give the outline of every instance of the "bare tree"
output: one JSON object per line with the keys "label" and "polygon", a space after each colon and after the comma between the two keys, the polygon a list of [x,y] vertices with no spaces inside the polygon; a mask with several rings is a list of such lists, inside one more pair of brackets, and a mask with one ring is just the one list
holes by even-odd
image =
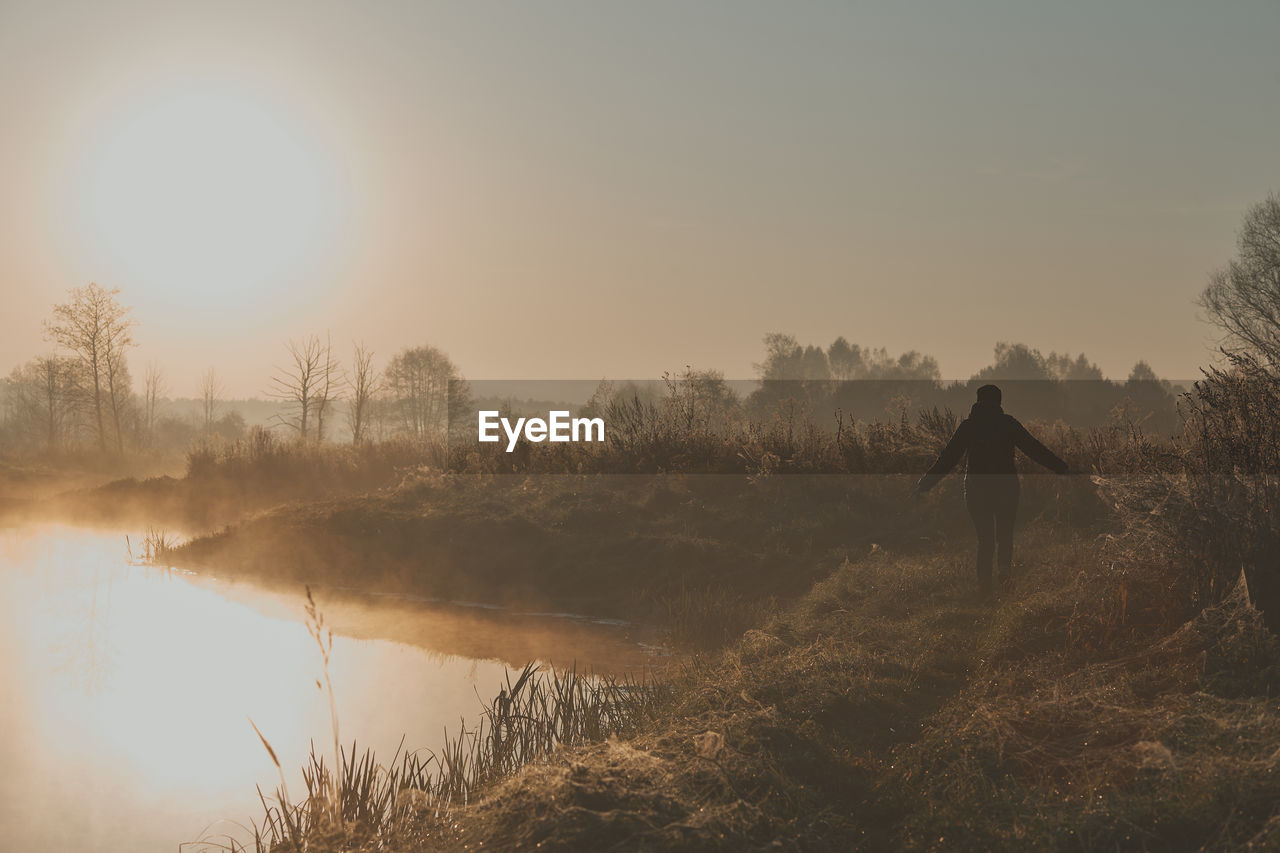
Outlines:
{"label": "bare tree", "polygon": [[290,362],[285,368],[279,368],[271,380],[271,389],[267,392],[268,396],[288,404],[288,412],[275,418],[279,423],[295,431],[298,436],[305,441],[310,435],[322,381],[322,368],[325,361],[324,348],[317,336],[311,335],[299,342],[290,340],[287,345]]}
{"label": "bare tree", "polygon": [[1238,256],[1225,268],[1213,273],[1198,302],[1209,314],[1209,319],[1225,331],[1231,343],[1268,361],[1274,367],[1280,367],[1280,195],[1272,194],[1247,212],[1237,241]]}
{"label": "bare tree", "polygon": [[218,377],[215,369],[211,366],[202,376],[199,388],[203,421],[203,431],[207,434],[212,431],[221,401],[225,394],[225,389]]}
{"label": "bare tree", "polygon": [[723,373],[717,370],[695,370],[689,365],[678,375],[664,374],[667,391],[664,407],[668,414],[683,431],[702,430],[724,426],[734,419],[741,405],[737,395],[725,381]]}
{"label": "bare tree", "polygon": [[70,302],[54,305],[52,320],[46,323],[46,336],[72,353],[83,366],[89,380],[96,432],[100,449],[105,451],[107,446],[106,414],[111,413],[118,450],[123,450],[122,412],[129,395],[129,377],[125,356],[128,347],[133,345],[132,330],[135,324],[128,309],[117,300],[118,288],[104,288],[93,282],[85,287],[70,290]]}
{"label": "bare tree", "polygon": [[56,449],[66,413],[65,409],[68,393],[67,385],[72,367],[62,359],[54,356],[38,358],[34,361],[34,365],[39,386],[41,409],[41,418],[47,449],[51,451]]}
{"label": "bare tree", "polygon": [[381,378],[375,392],[369,401],[367,416],[367,421],[362,430],[364,436],[371,436],[378,441],[384,441],[394,430],[396,420],[394,400],[387,391],[384,374]]}
{"label": "bare tree", "polygon": [[129,370],[123,347],[118,348],[112,343],[106,361],[106,387],[117,451],[122,453],[124,448],[125,422],[134,414],[131,372]]}
{"label": "bare tree", "polygon": [[456,367],[444,353],[435,347],[422,346],[403,350],[392,359],[385,372],[385,383],[392,397],[395,410],[404,431],[418,441],[437,435],[443,436],[448,426],[451,381],[461,379]]}
{"label": "bare tree", "polygon": [[12,390],[14,413],[20,428],[50,451],[56,450],[73,427],[76,413],[78,363],[72,359],[56,356],[39,357],[14,370],[9,377],[9,384]]}
{"label": "bare tree", "polygon": [[331,337],[326,333],[319,370],[315,406],[316,440],[322,442],[325,438],[325,419],[330,403],[340,399],[340,388],[343,383],[340,364],[332,357]]}
{"label": "bare tree", "polygon": [[353,444],[360,444],[365,438],[372,412],[373,399],[379,389],[381,378],[377,370],[372,366],[373,351],[363,343],[355,343],[353,347],[352,369],[348,381],[349,398],[347,415]]}
{"label": "bare tree", "polygon": [[148,447],[153,443],[157,414],[158,399],[165,393],[165,383],[162,371],[156,363],[152,362],[147,367],[144,374],[143,426],[143,441]]}

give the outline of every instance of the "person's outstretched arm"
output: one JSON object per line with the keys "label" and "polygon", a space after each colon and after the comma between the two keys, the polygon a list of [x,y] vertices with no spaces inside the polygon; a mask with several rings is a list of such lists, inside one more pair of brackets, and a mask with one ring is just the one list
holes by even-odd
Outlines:
{"label": "person's outstretched arm", "polygon": [[955,467],[967,448],[969,429],[969,422],[965,419],[958,427],[932,467],[920,479],[914,488],[920,492],[926,492]]}
{"label": "person's outstretched arm", "polygon": [[1068,470],[1067,464],[1038,440],[1015,419],[1015,445],[1034,461],[1058,474],[1066,474]]}

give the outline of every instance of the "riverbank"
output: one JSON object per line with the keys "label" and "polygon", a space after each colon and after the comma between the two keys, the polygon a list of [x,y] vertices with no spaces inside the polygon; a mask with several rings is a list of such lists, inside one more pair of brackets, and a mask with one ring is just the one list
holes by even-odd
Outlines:
{"label": "riverbank", "polygon": [[1280,686],[1280,648],[1240,594],[1185,623],[1162,617],[1159,579],[1119,575],[1103,563],[1097,541],[1035,524],[1020,536],[1022,573],[1016,591],[991,605],[974,598],[965,548],[910,556],[879,547],[850,558],[791,607],[678,677],[672,705],[635,738],[562,750],[549,762],[525,768],[435,828],[434,843],[443,849],[761,849],[1150,849],[1273,849],[1280,836],[1274,804],[1280,796],[1280,710],[1271,697]]}
{"label": "riverbank", "polygon": [[0,517],[15,524],[49,519],[96,526],[147,526],[198,533],[234,524],[256,513],[283,506],[375,493],[398,484],[403,476],[431,459],[418,449],[397,441],[357,446],[286,442],[265,431],[256,431],[244,440],[233,442],[214,441],[197,446],[179,458],[140,455],[0,463]]}
{"label": "riverbank", "polygon": [[19,523],[37,515],[61,496],[74,493],[88,493],[120,477],[122,472],[116,468],[83,464],[79,465],[60,460],[56,463],[38,460],[14,460],[0,459],[0,523]]}
{"label": "riverbank", "polygon": [[[192,539],[166,557],[183,566],[303,582],[355,585],[363,589],[505,605],[515,603],[667,625],[679,640],[703,647],[721,645],[798,596],[850,556],[864,553],[874,544],[907,553],[971,536],[954,484],[945,484],[943,498],[915,504],[908,501],[910,478],[841,476],[617,475],[449,475],[425,472],[399,487],[374,494],[279,507],[222,530]],[[1088,481],[1028,477],[1026,515],[1094,512],[1095,497]]]}

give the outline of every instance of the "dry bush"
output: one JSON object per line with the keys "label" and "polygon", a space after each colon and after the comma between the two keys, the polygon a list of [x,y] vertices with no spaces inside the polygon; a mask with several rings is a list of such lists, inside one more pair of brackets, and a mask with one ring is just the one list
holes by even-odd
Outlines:
{"label": "dry bush", "polygon": [[243,438],[228,442],[216,437],[201,442],[188,452],[186,473],[189,480],[199,482],[220,481],[275,487],[287,484],[328,484],[345,483],[370,486],[388,482],[397,471],[419,465],[442,466],[444,444],[433,446],[402,439],[347,445],[281,439],[275,432],[256,426]]}
{"label": "dry bush", "polygon": [[1252,599],[1274,631],[1280,624],[1280,572],[1276,563],[1280,548],[1280,524],[1273,510],[1280,502],[1280,380],[1264,366],[1248,356],[1229,355],[1230,365],[1224,369],[1211,368],[1183,401],[1185,432],[1171,448],[1135,447],[1136,471],[1124,476],[1110,476],[1102,482],[1102,490],[1116,510],[1126,532],[1118,544],[1121,561],[1131,564],[1163,564],[1163,574],[1170,588],[1192,608],[1201,608],[1222,600],[1243,570]]}

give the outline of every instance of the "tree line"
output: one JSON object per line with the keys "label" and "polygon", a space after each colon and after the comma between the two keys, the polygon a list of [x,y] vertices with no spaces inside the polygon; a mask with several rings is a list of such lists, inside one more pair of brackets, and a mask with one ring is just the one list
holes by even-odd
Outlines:
{"label": "tree line", "polygon": [[[973,385],[987,381],[1015,382],[1020,415],[1084,426],[1101,424],[1122,408],[1160,430],[1175,423],[1174,389],[1140,361],[1125,382],[1111,382],[1086,356],[1039,352],[1023,344],[997,343],[993,362],[965,382],[943,383],[936,358],[913,351],[894,356],[882,348],[863,347],[840,337],[827,346],[802,345],[791,335],[771,333],[764,337],[764,358],[756,367],[758,388],[742,395],[718,371],[689,369],[649,389],[604,383],[583,411],[623,422],[640,417],[659,398],[690,425],[775,418],[780,408],[818,422],[849,418],[873,419],[933,406],[964,411]],[[213,367],[199,377],[197,416],[183,421],[162,412],[168,390],[162,370],[152,362],[144,371],[140,393],[135,391],[128,355],[135,346],[132,310],[120,302],[119,291],[92,284],[70,291],[68,301],[54,305],[44,333],[57,349],[15,368],[4,383],[4,416],[0,436],[6,448],[51,452],[87,448],[103,453],[182,451],[199,439],[238,439],[249,429],[240,411],[226,408],[226,389]],[[421,443],[438,439],[469,410],[469,386],[447,354],[430,345],[405,347],[379,369],[371,347],[354,342],[344,363],[329,336],[314,334],[286,342],[284,359],[271,375],[264,395],[276,405],[271,425],[303,442],[349,441],[356,443],[402,438]]]}
{"label": "tree line", "polygon": [[[966,382],[943,383],[936,358],[913,351],[892,357],[884,348],[865,348],[839,337],[828,346],[801,345],[791,334],[771,333],[764,337],[764,358],[756,367],[759,387],[744,396],[728,384],[720,371],[689,369],[650,389],[604,383],[584,410],[626,422],[662,396],[689,424],[771,418],[784,406],[814,421],[841,417],[874,419],[899,410],[939,407],[963,411],[973,385],[990,380],[1025,385],[1016,395],[1022,415],[1086,426],[1101,423],[1125,406],[1154,426],[1168,428],[1176,419],[1173,388],[1157,378],[1146,362],[1138,362],[1126,382],[1110,382],[1086,356],[1039,352],[1023,344],[997,343],[993,362]],[[68,301],[54,305],[44,333],[58,349],[15,368],[4,383],[5,414],[0,433],[6,447],[44,450],[95,449],[100,452],[184,450],[192,441],[216,436],[234,441],[249,429],[239,410],[225,410],[226,389],[213,367],[201,375],[197,391],[198,416],[183,423],[161,412],[168,388],[162,370],[152,362],[144,371],[140,393],[135,392],[128,356],[135,343],[132,310],[120,302],[118,289],[93,284],[70,291]],[[469,387],[451,358],[434,346],[405,347],[379,369],[372,348],[355,341],[344,364],[328,335],[314,334],[285,343],[285,360],[272,372],[264,395],[277,405],[271,425],[305,443],[345,439],[355,443],[401,438],[421,443],[438,439],[469,410]]]}
{"label": "tree line", "polygon": [[328,441],[334,404],[344,403],[347,432],[353,444],[399,436],[421,443],[441,436],[448,426],[450,406],[460,406],[468,394],[467,385],[458,368],[446,354],[434,346],[424,345],[403,348],[381,370],[374,366],[374,351],[362,343],[353,343],[348,368],[334,354],[331,338],[312,335],[286,344],[288,359],[271,377],[268,396],[284,404],[285,411],[276,418],[277,425],[304,441]]}
{"label": "tree line", "polygon": [[[913,350],[896,356],[881,348],[864,347],[839,337],[826,347],[800,343],[794,336],[774,332],[764,336],[764,358],[755,366],[759,387],[742,395],[718,371],[689,369],[656,387],[603,383],[583,411],[608,414],[620,424],[642,419],[656,401],[689,424],[802,416],[816,422],[875,418],[933,407],[964,413],[977,385],[997,380],[1020,416],[1090,427],[1122,415],[1159,431],[1179,427],[1178,389],[1159,378],[1145,361],[1137,362],[1125,381],[1108,380],[1084,354],[1043,353],[1022,343],[997,343],[992,362],[967,380],[943,382],[937,359]],[[199,422],[181,424],[161,413],[167,392],[163,371],[153,363],[146,367],[137,392],[129,360],[137,324],[115,289],[89,283],[53,307],[43,331],[55,350],[18,366],[1,382],[0,450],[93,449],[102,454],[184,448],[191,440],[215,435],[235,439],[247,430],[238,411],[224,411],[225,389],[212,367],[199,380]],[[303,442],[324,442],[339,438],[334,421],[345,421],[345,438],[355,443],[401,437],[421,443],[443,437],[450,427],[451,414],[469,411],[469,389],[457,366],[440,349],[427,345],[403,348],[380,369],[369,346],[354,342],[345,365],[326,333],[287,342],[284,361],[271,376],[265,395],[279,405],[274,425]],[[1237,257],[1211,277],[1198,302],[1224,334],[1223,353],[1235,361],[1248,358],[1258,376],[1280,376],[1280,196],[1272,195],[1248,211],[1239,234]]]}
{"label": "tree line", "polygon": [[[43,329],[54,350],[16,367],[0,384],[0,450],[44,452],[83,451],[120,455],[130,452],[183,451],[194,441],[219,437],[233,441],[249,431],[241,412],[226,407],[227,390],[214,367],[202,374],[197,387],[198,416],[181,419],[163,413],[169,390],[162,369],[153,362],[145,368],[140,389],[136,388],[129,361],[136,325],[131,309],[120,301],[119,289],[93,284],[71,290],[66,301],[55,305]],[[403,348],[379,370],[371,347],[354,342],[347,365],[336,355],[330,336],[311,335],[285,344],[286,359],[271,376],[264,396],[275,402],[274,426],[304,442],[333,441],[335,419],[345,419],[346,437],[354,443],[400,437],[421,442],[439,435],[446,427],[449,404],[457,405],[467,386],[455,364],[440,349],[427,345]]]}
{"label": "tree line", "polygon": [[781,420],[833,431],[860,421],[912,420],[935,410],[963,416],[972,404],[977,386],[996,381],[1006,390],[1006,400],[1019,417],[1085,429],[1121,421],[1150,432],[1170,434],[1181,426],[1177,400],[1184,389],[1159,378],[1145,361],[1138,361],[1126,381],[1109,380],[1086,355],[1046,354],[1021,343],[996,343],[993,361],[966,380],[943,380],[935,358],[912,351],[893,357],[884,349],[864,348],[839,337],[827,347],[800,344],[793,335],[770,333],[763,338],[765,358],[755,366],[758,381],[751,383],[728,381],[721,371],[687,368],[656,383],[601,383],[582,413],[604,418],[615,436],[645,435],[661,423],[681,434],[730,431]]}
{"label": "tree line", "polygon": [[863,420],[937,408],[963,414],[970,408],[977,386],[994,382],[1004,387],[1006,401],[1022,417],[1086,428],[1099,426],[1121,417],[1152,431],[1169,432],[1178,427],[1177,396],[1180,389],[1158,377],[1146,361],[1137,361],[1126,380],[1107,380],[1101,369],[1084,354],[1044,353],[1023,343],[997,342],[991,363],[964,380],[943,381],[936,359],[913,351],[892,358],[884,349],[864,349],[840,337],[827,347],[802,346],[790,335],[773,334],[765,336],[766,359],[756,366],[762,386],[745,401],[758,415],[781,406],[799,406],[812,416],[825,414]]}

